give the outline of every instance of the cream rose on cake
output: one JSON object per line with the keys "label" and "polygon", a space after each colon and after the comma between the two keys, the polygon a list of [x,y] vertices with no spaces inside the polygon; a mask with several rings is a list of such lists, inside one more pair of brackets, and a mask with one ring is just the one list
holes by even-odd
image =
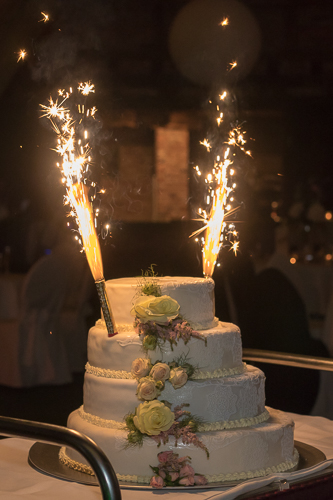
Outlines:
{"label": "cream rose on cake", "polygon": [[160,381],[164,382],[169,378],[170,374],[170,367],[165,363],[163,363],[159,362],[154,365],[151,370],[149,375],[156,381]]}
{"label": "cream rose on cake", "polygon": [[168,296],[164,295],[159,297],[151,296],[141,296],[136,299],[131,311],[131,315],[137,317],[141,322],[145,323],[149,321],[155,322],[159,324],[165,324],[174,319],[179,315],[180,306],[177,301]]}
{"label": "cream rose on cake", "polygon": [[140,432],[151,436],[160,434],[160,432],[169,430],[175,421],[175,417],[173,412],[168,407],[158,400],[142,403],[137,407],[133,422],[135,426]]}
{"label": "cream rose on cake", "polygon": [[131,372],[134,378],[139,379],[140,379],[148,375],[151,369],[151,363],[149,359],[143,358],[136,358],[132,363]]}
{"label": "cream rose on cake", "polygon": [[157,398],[160,394],[160,390],[163,386],[162,382],[160,388],[159,388],[154,379],[150,377],[145,377],[141,379],[140,380],[137,387],[137,395],[140,400],[149,401],[150,401]]}

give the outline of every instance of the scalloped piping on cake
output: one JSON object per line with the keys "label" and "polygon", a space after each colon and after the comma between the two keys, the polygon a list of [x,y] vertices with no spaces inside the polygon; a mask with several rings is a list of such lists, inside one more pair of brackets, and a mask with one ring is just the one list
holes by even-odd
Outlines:
{"label": "scalloped piping on cake", "polygon": [[[204,371],[198,370],[200,371],[195,372],[191,379],[196,380],[203,380],[217,378],[222,378],[241,374],[246,371],[246,363],[242,363],[242,365],[233,368],[225,369],[217,369],[212,372]],[[125,371],[120,371],[101,368],[92,366],[88,361],[85,367],[87,373],[100,377],[118,379],[135,379],[131,372]]]}
{"label": "scalloped piping on cake", "polygon": [[[258,477],[262,477],[274,473],[279,473],[284,472],[296,466],[299,460],[299,454],[296,448],[294,448],[294,454],[292,460],[285,461],[275,466],[257,470],[230,474],[204,475],[209,483],[229,481],[233,481],[251,479]],[[69,458],[66,454],[65,447],[61,447],[59,454],[59,458],[62,463],[73,469],[90,475],[94,475],[94,473],[90,466],[81,463]],[[145,484],[150,484],[151,476],[123,475],[117,473],[116,475],[119,481],[130,482]]]}
{"label": "scalloped piping on cake", "polygon": [[[254,417],[238,419],[239,420],[219,421],[199,424],[198,431],[201,432],[217,431],[219,430],[240,428],[244,427],[248,427],[259,424],[269,419],[270,415],[268,410],[266,409],[259,415]],[[104,419],[86,412],[84,410],[82,405],[78,411],[81,418],[91,424],[100,427],[121,430],[125,430],[126,428],[124,423],[112,420]]]}
{"label": "scalloped piping on cake", "polygon": [[93,366],[88,362],[85,364],[86,373],[94,375],[98,377],[117,379],[133,379],[135,378],[132,374],[131,372],[119,370],[113,370],[101,368]]}
{"label": "scalloped piping on cake", "polygon": [[204,432],[215,431],[219,430],[230,429],[253,426],[259,424],[268,420],[270,416],[269,412],[266,408],[261,414],[255,417],[244,418],[236,420],[224,421],[220,421],[208,423],[199,424],[198,429],[199,432]]}
{"label": "scalloped piping on cake", "polygon": [[96,426],[105,428],[116,429],[125,430],[126,428],[124,423],[117,421],[104,419],[100,417],[93,415],[89,413],[85,412],[82,405],[78,410],[79,416],[84,420]]}

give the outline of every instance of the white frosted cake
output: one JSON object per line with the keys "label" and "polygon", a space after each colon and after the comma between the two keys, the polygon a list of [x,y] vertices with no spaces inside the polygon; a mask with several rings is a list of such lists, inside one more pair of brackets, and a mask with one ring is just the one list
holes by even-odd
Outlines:
{"label": "white frosted cake", "polygon": [[[108,281],[106,287],[118,334],[109,338],[104,322],[100,319],[90,331],[88,338],[88,361],[85,374],[83,406],[69,415],[68,426],[89,436],[103,449],[121,480],[143,483],[150,483],[154,486],[200,484],[257,477],[295,467],[299,457],[294,447],[293,421],[283,412],[265,407],[264,374],[260,369],[243,364],[240,329],[233,324],[220,322],[215,316],[214,281],[209,278],[169,277],[152,278],[126,278]],[[59,459],[69,466],[89,473],[93,473],[81,456],[73,450],[62,448]]]}

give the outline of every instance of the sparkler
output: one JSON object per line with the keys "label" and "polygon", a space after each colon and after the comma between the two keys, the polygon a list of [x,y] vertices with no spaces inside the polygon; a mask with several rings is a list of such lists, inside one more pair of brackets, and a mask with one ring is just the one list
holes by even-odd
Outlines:
{"label": "sparkler", "polygon": [[[205,183],[207,188],[206,209],[199,209],[200,220],[204,225],[190,236],[197,236],[205,231],[205,239],[202,238],[203,246],[203,275],[212,276],[220,249],[227,243],[236,255],[239,249],[238,233],[233,222],[229,218],[239,209],[238,205],[234,206],[235,200],[233,194],[237,186],[235,179],[236,170],[234,165],[237,148],[247,155],[252,153],[245,148],[245,140],[241,125],[237,123],[231,124],[226,134],[221,127],[224,122],[224,117],[228,115],[227,92],[219,94],[217,105],[215,103],[217,132],[212,137],[211,141],[205,140],[201,142],[210,154],[214,156],[212,170],[205,176]],[[195,168],[198,175],[202,174],[200,169],[198,165]]]}
{"label": "sparkler", "polygon": [[[60,89],[58,94],[62,99],[59,103],[50,97],[48,105],[40,105],[44,112],[41,116],[49,119],[58,137],[56,151],[62,158],[62,164],[57,164],[61,169],[66,190],[65,203],[70,205],[72,209],[72,215],[75,215],[89,266],[96,284],[101,306],[109,337],[116,335],[114,320],[106,292],[101,253],[94,223],[94,218],[86,178],[91,160],[91,152],[88,129],[84,126],[88,121],[95,120],[94,116],[96,109],[87,107],[85,103],[79,103],[75,105],[74,112],[71,112],[69,104],[73,94],[72,89],[69,92]],[[81,83],[77,89],[80,94],[87,96],[94,91],[94,86],[91,82]],[[66,102],[67,106],[62,106]]]}

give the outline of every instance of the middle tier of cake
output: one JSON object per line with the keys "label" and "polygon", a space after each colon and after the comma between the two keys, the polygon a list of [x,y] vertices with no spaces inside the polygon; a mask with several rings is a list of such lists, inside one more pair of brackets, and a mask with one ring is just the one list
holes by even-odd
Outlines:
{"label": "middle tier of cake", "polygon": [[[182,388],[174,389],[171,383],[166,380],[164,389],[158,399],[167,401],[174,407],[178,405],[187,404],[187,409],[207,424],[212,424],[220,429],[248,425],[252,425],[259,420],[265,420],[265,377],[262,371],[252,366],[246,366],[244,373],[234,376],[214,378],[203,380],[189,380]],[[122,422],[126,414],[132,412],[139,403],[137,395],[137,380],[132,378],[126,379],[108,377],[108,371],[96,369],[88,364],[86,370],[84,385],[84,412],[100,419]]]}

